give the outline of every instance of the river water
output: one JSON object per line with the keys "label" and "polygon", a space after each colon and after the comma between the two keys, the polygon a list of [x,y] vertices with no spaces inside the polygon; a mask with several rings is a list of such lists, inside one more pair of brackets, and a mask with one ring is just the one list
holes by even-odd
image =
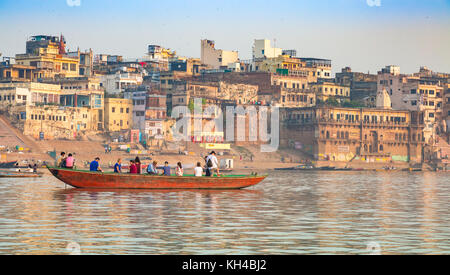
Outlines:
{"label": "river water", "polygon": [[64,184],[49,175],[39,179],[0,179],[0,254],[68,254],[67,245],[72,242],[80,245],[80,254],[368,254],[368,248],[382,254],[450,254],[450,183],[449,174],[442,173],[364,172],[274,172],[263,183],[249,190],[231,191],[179,191],[173,192],[151,191],[95,191],[66,189]]}

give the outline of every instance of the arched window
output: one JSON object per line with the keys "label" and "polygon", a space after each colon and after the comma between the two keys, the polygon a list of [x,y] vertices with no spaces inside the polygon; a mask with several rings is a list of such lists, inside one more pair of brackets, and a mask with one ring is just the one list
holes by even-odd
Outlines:
{"label": "arched window", "polygon": [[380,145],[380,152],[383,152],[384,148],[384,146],[382,145]]}
{"label": "arched window", "polygon": [[345,139],[347,139],[348,141],[349,137],[349,132],[346,132],[345,135]]}
{"label": "arched window", "polygon": [[330,134],[328,130],[326,133],[326,138],[329,139],[330,138]]}

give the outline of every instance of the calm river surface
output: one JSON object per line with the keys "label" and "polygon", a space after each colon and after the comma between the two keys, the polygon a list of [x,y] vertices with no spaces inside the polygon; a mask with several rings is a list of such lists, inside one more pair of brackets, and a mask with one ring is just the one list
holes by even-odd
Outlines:
{"label": "calm river surface", "polygon": [[50,176],[39,179],[0,179],[0,254],[67,254],[67,244],[74,241],[81,246],[81,254],[367,254],[367,246],[380,247],[382,254],[450,254],[450,174],[441,173],[325,172],[274,172],[262,184],[249,190],[235,191],[188,191],[184,192],[138,191],[104,191],[100,192],[66,189],[64,184]]}

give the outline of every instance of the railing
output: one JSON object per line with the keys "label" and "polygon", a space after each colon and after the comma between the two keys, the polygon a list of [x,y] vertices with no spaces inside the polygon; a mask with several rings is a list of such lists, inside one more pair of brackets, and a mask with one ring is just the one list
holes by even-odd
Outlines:
{"label": "railing", "polygon": [[411,124],[404,122],[377,122],[365,121],[357,120],[353,121],[345,120],[341,120],[322,118],[316,119],[318,118],[300,119],[294,119],[290,118],[292,119],[285,119],[283,122],[290,125],[297,124],[301,124],[322,123],[345,124],[359,125],[370,126],[408,126]]}

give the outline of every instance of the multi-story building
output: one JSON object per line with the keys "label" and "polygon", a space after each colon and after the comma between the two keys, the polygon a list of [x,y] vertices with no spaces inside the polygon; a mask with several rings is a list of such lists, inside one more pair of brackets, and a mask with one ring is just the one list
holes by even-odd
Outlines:
{"label": "multi-story building", "polygon": [[168,71],[170,68],[169,64],[170,60],[175,58],[176,56],[176,52],[169,49],[164,48],[158,45],[149,45],[148,48],[148,53],[147,57],[144,58],[144,61],[147,61],[155,63],[155,66],[161,71]]}
{"label": "multi-story building", "polygon": [[105,130],[108,132],[118,132],[123,130],[127,130],[131,129],[132,125],[132,107],[133,107],[131,99],[113,98],[105,98]]}
{"label": "multi-story building", "polygon": [[40,35],[38,36],[33,36],[26,44],[26,54],[16,54],[16,64],[35,67],[36,69],[33,73],[33,79],[44,78],[52,78],[56,76],[67,77],[79,77],[79,62],[80,58],[66,54],[65,49],[65,41],[63,37],[49,36]]}
{"label": "multi-story building", "polygon": [[312,58],[301,58],[302,62],[305,62],[307,70],[311,72],[313,77],[322,78],[332,78],[331,71],[332,71],[332,67],[331,60],[326,59]]}
{"label": "multi-story building", "polygon": [[99,65],[106,65],[111,64],[122,63],[123,61],[123,57],[118,55],[101,54],[97,54],[94,58],[94,64]]}
{"label": "multi-story building", "polygon": [[257,40],[254,40],[253,50],[252,48],[253,55],[253,59],[270,58],[275,58],[283,54],[283,50],[280,48],[275,48],[271,47],[271,41],[267,39],[255,39]]}
{"label": "multi-story building", "polygon": [[145,113],[145,128],[144,133],[148,138],[163,139],[166,134],[165,130],[166,128],[165,121],[167,117],[167,112],[166,95],[158,89],[151,89],[147,95]]}
{"label": "multi-story building", "polygon": [[293,88],[281,88],[280,93],[280,98],[278,101],[277,106],[287,108],[312,107],[317,104],[317,95],[311,90],[301,90]]}
{"label": "multi-story building", "polygon": [[27,82],[34,81],[35,72],[36,68],[32,66],[14,64],[10,64],[10,61],[0,62],[0,83],[3,82]]}
{"label": "multi-story building", "polygon": [[350,87],[350,92],[351,100],[364,100],[368,98],[375,98],[377,91],[377,75],[367,73],[356,72],[352,72],[351,68],[347,67],[342,69],[341,73],[336,73],[336,83],[341,84],[339,85]]}
{"label": "multi-story building", "polygon": [[262,72],[269,72],[289,76],[294,76],[307,77],[309,82],[316,82],[317,79],[324,78],[328,79],[331,78],[331,60],[324,59],[310,58],[302,58],[296,57],[289,55],[282,55],[273,58],[255,59],[252,65],[252,70]]}
{"label": "multi-story building", "polygon": [[330,81],[323,81],[316,83],[312,83],[310,84],[311,90],[313,90],[316,95],[318,101],[322,102],[326,102],[327,100],[331,98],[335,99],[339,102],[342,102],[350,100],[350,87],[341,85]]}
{"label": "multi-story building", "polygon": [[200,59],[192,58],[178,58],[178,59],[170,61],[170,70],[172,71],[183,72],[187,74],[188,75],[198,75],[200,74],[202,70],[207,69],[207,65],[202,64]]}
{"label": "multi-story building", "polygon": [[279,55],[279,56],[271,58],[258,59],[254,60],[253,71],[264,72],[268,72],[283,75],[290,76],[311,77],[311,80],[316,80],[318,77],[313,77],[313,73],[306,69],[306,63],[299,58],[285,55]]}
{"label": "multi-story building", "polygon": [[18,128],[23,130],[23,133],[36,139],[67,139],[72,140],[77,138],[80,136],[95,133],[100,130],[95,110],[85,107],[63,107],[51,105],[41,106],[27,106],[24,105],[11,108],[9,115]]}
{"label": "multi-story building", "polygon": [[68,55],[79,59],[79,74],[80,76],[91,77],[93,76],[94,64],[94,55],[92,49],[88,51],[82,52],[78,49],[76,52],[69,52]]}
{"label": "multi-story building", "polygon": [[108,74],[101,76],[101,80],[102,86],[105,90],[107,94],[115,95],[119,95],[124,93],[126,89],[135,87],[141,85],[143,82],[143,75],[140,73],[134,73],[119,71],[115,72],[117,73],[112,74]]}
{"label": "multi-story building", "polygon": [[397,111],[385,109],[364,109],[329,107],[313,107],[315,108],[282,109],[280,114],[281,120],[281,146],[299,150],[310,155],[314,160],[341,161],[347,162],[357,159],[368,162],[388,162],[393,161],[422,162],[422,151],[424,142],[423,135],[423,112]]}
{"label": "multi-story building", "polygon": [[423,111],[424,115],[425,128],[424,132],[426,142],[432,142],[432,139],[435,135],[436,121],[443,119],[443,101],[444,89],[439,85],[439,81],[428,79],[422,79],[418,77],[406,76],[400,74],[400,68],[397,66],[388,66],[378,73],[377,89],[379,93],[382,89],[386,89],[390,95],[393,109],[400,110]]}
{"label": "multi-story building", "polygon": [[237,51],[228,51],[217,49],[215,47],[215,42],[211,40],[201,40],[201,62],[206,65],[210,66],[213,69],[217,70],[223,68],[227,68],[229,64],[234,63],[239,63],[239,57]]}
{"label": "multi-story building", "polygon": [[145,116],[147,100],[148,93],[150,88],[144,85],[142,85],[135,88],[131,88],[126,90],[125,89],[124,98],[132,100],[132,106],[133,104],[132,113],[132,129],[138,129],[143,132],[145,129]]}
{"label": "multi-story building", "polygon": [[4,110],[8,107],[12,107],[18,105],[49,105],[47,104],[58,105],[60,102],[61,90],[61,86],[56,84],[52,84],[32,82],[14,82],[10,83],[0,83],[0,108]]}
{"label": "multi-story building", "polygon": [[61,93],[59,103],[60,106],[67,107],[83,107],[90,108],[93,121],[98,121],[97,129],[102,131],[104,124],[104,91],[100,86],[100,81],[98,78],[86,77],[80,77],[76,78],[48,79],[42,80],[45,82],[60,85],[61,89]]}
{"label": "multi-story building", "polygon": [[[236,73],[232,73],[221,73],[207,74],[193,78],[197,81],[202,82],[212,82],[210,83],[224,82],[232,84],[244,84],[258,87],[258,97],[256,101],[260,104],[267,105],[287,104],[291,106],[296,103],[300,104],[296,107],[304,106],[305,102],[310,102],[311,97],[308,96],[308,100],[304,101],[300,101],[301,95],[310,93],[308,85],[308,77],[292,75],[287,75],[265,72],[256,72]],[[288,93],[295,97],[295,101],[289,100]],[[312,102],[315,104],[315,95]],[[283,102],[283,96],[285,96],[285,102]],[[299,96],[299,101],[297,101],[297,95]],[[304,96],[302,100],[306,100]],[[254,102],[248,102],[251,104]]]}

